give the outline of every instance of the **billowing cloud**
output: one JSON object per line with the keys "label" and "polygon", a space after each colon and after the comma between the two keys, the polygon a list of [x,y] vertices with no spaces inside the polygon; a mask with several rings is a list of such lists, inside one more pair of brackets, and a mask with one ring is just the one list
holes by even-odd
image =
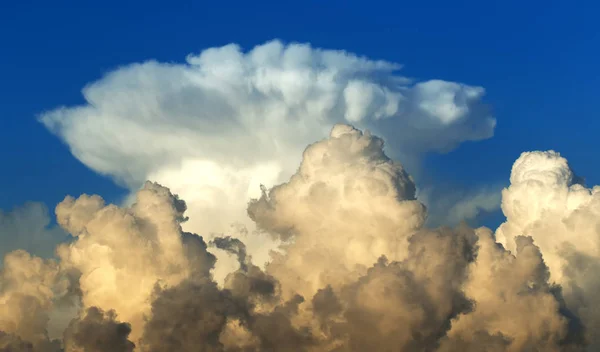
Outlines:
{"label": "billowing cloud", "polygon": [[60,297],[66,287],[64,280],[60,280],[58,264],[52,260],[45,260],[38,257],[33,257],[28,253],[22,250],[17,250],[8,254],[4,258],[4,265],[0,274],[0,332],[0,344],[9,351],[13,348],[26,350],[57,351],[57,343],[50,340],[47,330],[47,326],[49,319],[49,313],[53,307],[53,301],[55,297]]}
{"label": "billowing cloud", "polygon": [[70,352],[102,352],[106,351],[123,352],[130,352],[134,350],[135,344],[128,340],[128,336],[131,331],[129,324],[118,322],[113,310],[106,313],[96,307],[92,307],[87,310],[84,317],[80,319],[74,319],[66,330],[64,339],[65,343],[65,351]]}
{"label": "billowing cloud", "polygon": [[550,269],[552,281],[562,286],[565,300],[587,327],[587,338],[592,344],[592,350],[600,349],[600,338],[596,333],[600,327],[599,295],[600,283],[597,272],[600,267],[600,187],[587,188],[581,183],[582,179],[573,172],[566,159],[555,151],[523,153],[515,163],[510,177],[511,185],[503,191],[502,209],[507,219],[496,231],[497,239],[509,249],[514,249],[514,238],[522,234],[532,237],[540,248]]}
{"label": "billowing cloud", "polygon": [[[273,186],[286,180],[294,173],[305,145],[326,136],[334,123],[349,122],[358,127],[372,129],[393,143],[395,155],[403,155],[406,162],[416,163],[420,154],[429,151],[449,151],[462,142],[485,139],[493,135],[495,119],[481,101],[486,91],[481,87],[439,80],[413,82],[398,74],[399,64],[368,59],[348,52],[315,48],[305,44],[271,41],[246,51],[233,44],[209,49],[188,56],[185,63],[163,63],[151,61],[123,66],[87,86],[83,91],[86,104],[74,107],[62,107],[42,114],[40,121],[69,145],[74,156],[95,171],[110,176],[135,191],[147,180],[159,182],[184,198],[195,215],[185,226],[189,231],[228,232],[232,222],[253,226],[243,214],[248,198],[260,196],[259,185]],[[248,247],[258,247],[249,241]]]}
{"label": "billowing cloud", "polygon": [[191,272],[207,275],[214,263],[214,257],[207,252],[203,240],[195,235],[182,232],[180,223],[185,220],[186,203],[174,196],[164,187],[148,182],[137,194],[137,200],[131,207],[123,209],[112,205],[105,205],[101,197],[84,195],[76,199],[68,197],[56,207],[56,213],[59,224],[78,239],[74,243],[61,245],[58,250],[62,268],[72,270],[78,277],[83,308],[95,307],[107,311],[114,311],[124,321],[132,324],[132,339],[139,338],[146,314],[150,311],[150,297],[157,284],[171,286],[176,285],[189,276]]}
{"label": "billowing cloud", "polygon": [[276,257],[269,265],[269,269],[276,273],[278,278],[290,286],[293,292],[314,295],[318,289],[328,284],[343,284],[364,273],[382,254],[393,260],[405,258],[407,238],[423,225],[426,216],[424,206],[415,199],[415,184],[400,164],[392,161],[383,153],[383,141],[379,138],[362,132],[348,125],[337,125],[331,131],[330,138],[313,144],[306,149],[298,172],[292,176],[289,182],[275,187],[259,199],[250,203],[248,207],[249,216],[257,223],[258,227],[285,241],[293,239],[293,244],[286,245],[286,256]]}
{"label": "billowing cloud", "polygon": [[[508,219],[494,234],[490,229],[461,227],[425,228],[426,209],[415,197],[416,184],[402,165],[386,156],[382,139],[346,124],[332,127],[329,136],[306,147],[300,167],[286,182],[266,189],[246,207],[259,232],[282,243],[264,268],[253,263],[254,253],[241,239],[233,236],[212,237],[211,241],[182,229],[189,212],[185,202],[161,184],[146,182],[130,206],[106,205],[100,196],[67,197],[56,208],[58,223],[76,239],[58,247],[58,261],[36,258],[21,250],[7,254],[0,282],[0,345],[14,349],[48,351],[329,351],[564,351],[594,351],[597,343],[594,333],[600,316],[595,309],[597,281],[591,273],[598,267],[597,248],[589,245],[596,237],[594,197],[597,192],[578,184],[566,161],[554,152],[525,153],[514,165],[510,186],[503,193],[503,207]],[[68,304],[77,308],[59,341],[48,334],[58,321],[50,318]],[[218,284],[215,279],[216,249],[228,254],[237,265]]]}

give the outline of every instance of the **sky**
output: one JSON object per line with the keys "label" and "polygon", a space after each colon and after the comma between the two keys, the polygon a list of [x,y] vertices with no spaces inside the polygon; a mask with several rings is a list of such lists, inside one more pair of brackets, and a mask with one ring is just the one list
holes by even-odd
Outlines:
{"label": "sky", "polygon": [[289,42],[307,42],[318,47],[345,50],[370,57],[404,64],[403,75],[420,79],[440,78],[486,87],[485,101],[491,105],[498,122],[494,138],[482,142],[464,144],[450,154],[431,156],[427,161],[444,179],[461,184],[476,182],[505,182],[512,163],[521,151],[554,148],[567,156],[577,171],[593,182],[600,173],[597,163],[591,162],[597,146],[595,132],[598,127],[594,97],[598,81],[599,32],[592,17],[598,5],[586,0],[572,6],[560,1],[486,3],[471,1],[386,2],[308,1],[297,5],[272,2],[223,4],[185,1],[164,8],[160,2],[111,2],[76,4],[69,2],[14,1],[3,4],[0,13],[0,36],[3,49],[0,58],[1,93],[0,116],[5,123],[0,132],[0,151],[5,167],[12,171],[0,174],[2,184],[0,205],[4,210],[32,199],[54,205],[66,194],[97,193],[116,200],[124,193],[109,180],[92,172],[72,157],[66,147],[36,120],[36,115],[59,106],[83,103],[81,88],[119,66],[151,59],[167,62],[181,62],[190,53],[197,53],[205,48],[237,42],[245,50],[274,38]]}
{"label": "sky", "polygon": [[[103,340],[97,351],[182,350],[237,348],[289,350],[385,350],[386,346],[401,346],[405,350],[481,350],[480,345],[497,345],[500,350],[590,351],[600,349],[598,302],[599,281],[589,274],[600,269],[600,187],[600,164],[596,162],[599,124],[596,94],[600,85],[600,32],[596,19],[600,6],[596,2],[522,1],[369,1],[237,2],[151,1],[55,2],[22,0],[0,4],[0,161],[0,256],[6,255],[0,275],[0,348],[30,342],[38,351],[77,351]],[[202,332],[197,339],[170,338],[170,323]],[[185,321],[188,307],[198,305],[198,315],[217,319]],[[39,304],[28,315],[18,309],[32,296]],[[377,324],[355,318],[377,316]],[[270,323],[283,327],[275,337]],[[310,325],[318,333],[303,336]],[[332,328],[342,319],[339,336]],[[390,327],[408,327],[389,334]]]}

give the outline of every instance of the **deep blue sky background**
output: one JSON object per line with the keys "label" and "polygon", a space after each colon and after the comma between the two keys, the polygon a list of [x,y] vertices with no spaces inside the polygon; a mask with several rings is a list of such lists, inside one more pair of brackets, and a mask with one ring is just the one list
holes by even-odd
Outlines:
{"label": "deep blue sky background", "polygon": [[553,148],[566,156],[578,173],[587,177],[588,185],[600,184],[598,97],[600,81],[600,31],[597,19],[600,8],[596,1],[497,1],[345,1],[331,0],[290,2],[278,1],[227,1],[221,2],[187,1],[108,1],[86,2],[7,0],[0,4],[0,158],[0,208],[9,209],[28,200],[44,201],[51,208],[67,194],[99,193],[109,200],[118,200],[123,192],[109,180],[97,175],[79,163],[62,143],[35,120],[37,113],[59,106],[83,103],[81,88],[117,66],[144,60],[183,61],[187,54],[200,52],[204,48],[236,42],[246,49],[274,38],[290,41],[310,42],[313,46],[350,51],[373,58],[405,64],[404,75],[420,79],[437,78],[484,86],[498,121],[496,136],[488,141],[466,144],[448,155],[431,157],[427,162],[430,171],[452,183],[483,185],[487,183],[508,182],[511,165],[522,151]]}

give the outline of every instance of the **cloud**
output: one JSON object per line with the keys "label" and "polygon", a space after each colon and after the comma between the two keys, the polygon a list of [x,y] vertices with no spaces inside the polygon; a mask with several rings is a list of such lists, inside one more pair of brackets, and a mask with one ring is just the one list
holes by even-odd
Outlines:
{"label": "cloud", "polygon": [[136,202],[130,208],[119,208],[113,205],[106,205],[101,197],[84,195],[76,199],[68,197],[56,207],[57,222],[77,239],[74,243],[61,245],[58,249],[62,267],[73,271],[78,277],[83,308],[95,307],[107,311],[114,310],[120,319],[132,325],[131,339],[136,340],[141,335],[145,316],[150,310],[150,297],[157,284],[172,286],[181,282],[193,272],[199,275],[207,275],[214,263],[214,257],[206,251],[206,246],[202,239],[195,235],[182,232],[180,225],[185,219],[183,215],[186,209],[185,202],[171,194],[169,190],[157,184],[148,182],[137,194]]}
{"label": "cloud", "polygon": [[417,198],[427,207],[428,213],[427,225],[432,226],[454,226],[463,221],[471,222],[475,222],[480,215],[500,210],[502,186],[496,186],[480,187],[479,189],[463,190],[440,188],[439,186],[422,189],[417,190]]}
{"label": "cloud", "polygon": [[502,208],[507,220],[496,231],[497,240],[510,249],[514,248],[513,238],[521,234],[531,236],[540,248],[550,269],[552,281],[562,286],[564,298],[569,306],[588,328],[587,338],[593,350],[600,348],[600,340],[595,332],[600,328],[600,312],[596,308],[600,302],[597,293],[600,286],[600,281],[594,273],[600,266],[600,187],[587,188],[580,183],[582,179],[574,174],[566,159],[555,151],[539,152],[524,152],[513,165],[509,187],[503,190]]}
{"label": "cloud", "polygon": [[[265,269],[253,263],[253,253],[240,238],[225,235],[206,242],[202,236],[182,230],[189,212],[185,202],[161,184],[146,182],[130,206],[106,205],[100,196],[67,197],[56,208],[58,223],[76,239],[58,246],[58,261],[40,259],[20,250],[7,254],[0,281],[0,343],[8,347],[46,351],[163,351],[167,350],[190,351],[457,351],[582,351],[595,349],[594,328],[598,321],[593,291],[598,285],[592,274],[598,263],[593,248],[584,247],[578,242],[596,218],[592,207],[595,191],[572,184],[575,179],[565,160],[553,152],[526,153],[514,164],[510,187],[503,191],[503,207],[508,219],[497,231],[498,244],[491,229],[460,227],[425,228],[426,209],[415,197],[416,184],[402,166],[385,155],[383,139],[349,125],[335,124],[328,137],[306,147],[300,167],[286,182],[263,191],[262,195],[248,204],[247,211],[259,231],[283,243]],[[49,318],[69,302],[79,309],[73,313],[60,341],[53,340],[47,332],[59,321]],[[237,265],[219,284],[214,278],[217,249],[232,256]],[[558,248],[548,247],[540,221],[553,221],[558,214],[563,217],[551,223],[561,241]]]}
{"label": "cloud", "polygon": [[[412,81],[398,74],[401,65],[303,44],[272,41],[245,51],[233,44],[187,56],[185,63],[144,62],[122,66],[84,88],[85,105],[58,108],[40,115],[40,121],[67,144],[75,157],[92,169],[128,187],[132,192],[126,204],[108,204],[98,195],[67,196],[55,209],[58,227],[51,226],[46,208],[34,202],[0,215],[4,262],[0,272],[0,350],[33,351],[336,351],[598,351],[600,266],[600,186],[587,188],[561,155],[553,151],[523,153],[513,165],[509,186],[499,193],[497,185],[458,193],[418,183],[408,172],[416,172],[425,152],[448,152],[462,143],[492,137],[496,121],[483,101],[485,88],[440,80]],[[495,231],[456,223],[496,209],[499,203],[507,220]],[[69,233],[73,240],[57,245],[55,258],[49,250]],[[388,156],[400,157],[403,165]]]}
{"label": "cloud", "polygon": [[47,324],[50,319],[49,312],[53,306],[53,300],[55,296],[60,296],[64,288],[64,281],[60,279],[58,264],[52,260],[45,260],[38,257],[33,257],[28,253],[22,250],[16,250],[4,256],[4,265],[0,274],[0,329],[2,333],[0,342],[7,348],[19,348],[44,351],[56,351],[56,343],[50,341],[47,331]]}
{"label": "cloud", "polygon": [[331,131],[330,138],[310,145],[305,151],[298,172],[292,176],[289,182],[276,186],[248,205],[248,214],[261,230],[267,231],[283,241],[293,239],[293,243],[286,247],[286,256],[275,258],[269,265],[269,269],[294,292],[312,296],[320,288],[328,284],[343,284],[363,273],[384,253],[392,260],[404,258],[407,238],[422,226],[426,216],[424,207],[415,198],[415,184],[400,164],[392,161],[383,153],[383,140],[347,125],[335,125]]}
{"label": "cloud", "polygon": [[562,346],[568,333],[568,319],[560,313],[560,303],[548,282],[549,273],[538,247],[534,245],[532,238],[521,236],[515,238],[516,251],[512,253],[506,251],[494,243],[490,230],[479,231],[477,260],[472,266],[463,292],[476,303],[473,311],[459,316],[453,323],[447,338],[442,344],[442,350],[453,351],[464,345],[473,350],[482,350],[488,347],[509,351],[541,350],[548,351],[559,351],[573,346]]}
{"label": "cloud", "polygon": [[86,103],[80,106],[58,108],[40,115],[40,120],[69,146],[74,156],[93,170],[112,177],[135,192],[147,180],[159,182],[186,199],[195,216],[185,226],[189,231],[228,232],[233,221],[252,226],[243,215],[248,198],[260,196],[259,185],[273,186],[287,180],[294,172],[305,146],[317,139],[326,137],[333,124],[349,122],[360,128],[370,128],[391,141],[396,153],[417,164],[421,154],[430,151],[449,151],[462,142],[485,139],[493,135],[495,120],[483,103],[484,88],[440,80],[413,82],[398,74],[399,64],[361,57],[345,51],[322,49],[299,43],[287,44],[274,40],[245,51],[235,44],[207,49],[187,57],[185,63],[163,63],[152,61],[127,65],[115,70],[84,88],[83,93]]}
{"label": "cloud", "polygon": [[0,211],[0,257],[4,257],[8,253],[17,249],[21,249],[39,256],[46,258],[50,258],[54,256],[54,250],[57,244],[66,240],[69,236],[60,227],[51,225],[51,221],[48,209],[43,203],[35,202],[28,202],[7,212]]}
{"label": "cloud", "polygon": [[83,319],[74,319],[65,332],[65,351],[71,352],[102,352],[106,351],[125,352],[130,352],[134,350],[135,346],[132,342],[128,340],[128,336],[131,331],[129,324],[116,321],[116,316],[112,310],[106,313],[96,307],[88,308]]}

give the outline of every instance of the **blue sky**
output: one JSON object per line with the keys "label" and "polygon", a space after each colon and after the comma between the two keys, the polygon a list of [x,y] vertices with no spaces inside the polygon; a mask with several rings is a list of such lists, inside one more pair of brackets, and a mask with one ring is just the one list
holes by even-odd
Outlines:
{"label": "blue sky", "polygon": [[[153,59],[163,62],[182,62],[186,55],[233,42],[247,49],[276,37],[284,41],[308,42],[317,47],[345,50],[374,59],[381,59],[404,64],[402,74],[417,79],[437,78],[486,87],[485,102],[490,104],[498,121],[494,138],[478,142],[467,142],[447,155],[430,155],[425,163],[426,173],[440,182],[470,186],[507,182],[512,164],[522,151],[554,149],[562,153],[578,173],[586,177],[588,185],[600,184],[600,167],[595,158],[598,149],[597,88],[599,84],[600,32],[595,18],[600,6],[591,1],[583,1],[575,5],[554,1],[507,2],[455,1],[398,2],[390,1],[303,1],[293,5],[283,2],[229,2],[223,4],[185,1],[169,3],[168,7],[159,1],[131,2],[104,1],[94,4],[79,2],[11,1],[0,4],[0,97],[0,118],[4,124],[0,131],[0,156],[5,169],[0,175],[0,208],[8,210],[27,201],[42,201],[52,208],[68,194],[97,193],[112,201],[117,201],[127,193],[110,180],[91,171],[72,156],[67,147],[35,119],[38,114],[62,105],[70,106],[83,103],[81,88],[121,65]],[[485,220],[493,224],[497,218]]]}

